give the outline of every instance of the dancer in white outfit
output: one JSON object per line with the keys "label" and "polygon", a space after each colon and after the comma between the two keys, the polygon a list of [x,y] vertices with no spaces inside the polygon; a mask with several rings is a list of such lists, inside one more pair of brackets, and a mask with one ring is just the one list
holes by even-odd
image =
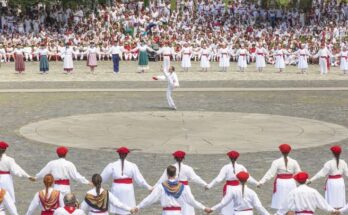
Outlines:
{"label": "dancer in white outfit", "polygon": [[254,208],[262,215],[270,215],[267,211],[263,206],[256,193],[245,185],[250,175],[246,172],[240,172],[236,175],[241,185],[236,189],[226,194],[220,203],[211,208],[214,211],[218,211],[220,210],[228,204],[233,204],[234,206],[234,211],[229,214],[240,215],[253,215],[253,208]]}
{"label": "dancer in white outfit", "polygon": [[171,109],[176,110],[177,108],[172,97],[172,93],[174,89],[180,86],[179,81],[177,75],[175,71],[175,67],[174,66],[170,66],[168,73],[163,67],[163,73],[164,75],[159,76],[155,76],[154,75],[153,80],[166,80],[168,81],[168,85],[166,93],[167,100],[168,104]]}
{"label": "dancer in white outfit", "polygon": [[[189,185],[190,181],[194,182],[204,187],[208,184],[198,176],[193,169],[193,168],[187,165],[182,162],[185,158],[186,153],[183,151],[177,151],[172,154],[173,155],[176,162],[173,166],[177,169],[176,179],[184,185],[185,185],[185,189],[187,189],[191,194],[191,189]],[[194,209],[191,205],[187,204],[183,204],[182,206],[182,210],[181,211],[182,215],[194,215],[195,213]],[[167,171],[165,170],[163,174],[155,186],[159,185],[168,180]]]}
{"label": "dancer in white outfit", "polygon": [[282,157],[273,161],[271,167],[259,182],[260,186],[267,182],[269,180],[276,176],[274,183],[271,208],[278,209],[282,208],[282,203],[290,191],[296,188],[296,183],[294,179],[293,180],[293,175],[301,171],[300,167],[297,161],[287,156],[291,150],[290,145],[286,144],[281,144],[279,147],[280,152],[282,153]]}
{"label": "dancer in white outfit", "polygon": [[315,58],[319,58],[320,72],[321,75],[325,75],[329,72],[331,64],[331,59],[332,55],[328,48],[326,46],[324,42],[321,46],[321,48],[316,55],[312,56]]}
{"label": "dancer in white outfit", "polygon": [[345,182],[344,181],[343,176],[348,177],[348,168],[347,164],[344,160],[340,159],[340,155],[342,150],[340,146],[334,146],[330,148],[333,154],[334,158],[331,160],[326,162],[321,170],[306,183],[309,184],[314,181],[318,179],[323,177],[327,177],[325,188],[325,198],[328,203],[334,208],[339,209],[345,206],[346,204]]}
{"label": "dancer in white outfit", "polygon": [[202,68],[202,72],[207,72],[210,67],[210,62],[211,50],[208,48],[207,48],[206,44],[202,44],[202,47],[199,52],[200,60],[201,60],[200,63],[200,67]]}
{"label": "dancer in white outfit", "polygon": [[157,51],[156,53],[158,54],[162,54],[163,58],[163,70],[164,68],[167,72],[169,69],[171,60],[171,56],[173,58],[175,54],[175,52],[173,48],[171,47],[169,47],[169,42],[165,42],[164,46]]}
{"label": "dancer in white outfit", "polygon": [[298,61],[298,68],[300,69],[300,73],[303,74],[305,74],[307,72],[308,66],[308,58],[310,55],[310,54],[307,48],[306,49],[304,44],[302,44],[301,47],[302,48],[298,50],[293,54],[297,55]]}
{"label": "dancer in white outfit", "polygon": [[222,44],[222,47],[218,50],[219,60],[219,67],[220,67],[222,72],[227,72],[227,70],[230,65],[230,58],[231,54],[229,49],[228,49],[226,44]]}
{"label": "dancer in white outfit", "polygon": [[247,59],[250,55],[247,49],[244,48],[244,44],[241,44],[240,47],[236,53],[236,55],[238,58],[238,64],[239,70],[240,72],[244,72],[247,67]]}
{"label": "dancer in white outfit", "polygon": [[[139,170],[138,166],[135,164],[126,160],[127,155],[130,153],[129,149],[125,147],[122,147],[116,150],[119,155],[120,159],[115,162],[108,164],[101,173],[102,179],[104,183],[112,179],[111,193],[116,197],[124,204],[132,208],[136,206],[135,195],[133,183],[133,180],[140,186],[145,188],[150,191],[153,189],[146,181]],[[110,213],[114,213],[122,215],[130,214],[130,211],[110,205],[110,210],[109,208]]]}
{"label": "dancer in white outfit", "polygon": [[258,72],[262,72],[264,70],[262,69],[266,67],[266,64],[265,59],[268,54],[268,52],[265,48],[260,45],[262,44],[258,44],[256,50],[256,67]]}
{"label": "dancer in white outfit", "polygon": [[188,72],[188,70],[191,66],[191,60],[193,52],[192,47],[189,47],[187,42],[186,44],[185,42],[184,46],[181,51],[182,58],[182,62],[181,65],[184,71],[184,72]]}
{"label": "dancer in white outfit", "polygon": [[[348,55],[347,46],[345,46],[341,49],[343,50],[339,53],[340,63],[340,68],[343,73],[344,74],[348,74]],[[1,61],[1,57],[0,59]]]}
{"label": "dancer in white outfit", "polygon": [[282,49],[282,46],[280,45],[279,44],[274,52],[273,56],[275,60],[275,68],[279,70],[277,71],[280,73],[284,71],[285,67],[285,55],[288,54],[286,50]]}
{"label": "dancer in white outfit", "polygon": [[1,188],[0,189],[0,215],[6,215],[5,211],[7,210],[8,211],[10,215],[18,215],[17,208],[16,208],[14,200],[12,200],[11,196],[5,189]]}

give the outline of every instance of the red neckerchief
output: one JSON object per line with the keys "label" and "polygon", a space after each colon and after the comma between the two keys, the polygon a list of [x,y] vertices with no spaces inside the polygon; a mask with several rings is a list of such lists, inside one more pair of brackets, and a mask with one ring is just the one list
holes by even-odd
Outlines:
{"label": "red neckerchief", "polygon": [[77,208],[73,207],[65,206],[64,209],[70,214],[72,214],[76,209]]}

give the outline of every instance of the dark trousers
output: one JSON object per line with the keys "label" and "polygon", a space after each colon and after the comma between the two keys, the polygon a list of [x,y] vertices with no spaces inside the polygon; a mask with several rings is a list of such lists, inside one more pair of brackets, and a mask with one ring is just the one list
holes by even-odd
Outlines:
{"label": "dark trousers", "polygon": [[113,54],[112,56],[113,64],[113,68],[114,72],[117,72],[115,73],[119,72],[119,64],[120,58],[118,54]]}

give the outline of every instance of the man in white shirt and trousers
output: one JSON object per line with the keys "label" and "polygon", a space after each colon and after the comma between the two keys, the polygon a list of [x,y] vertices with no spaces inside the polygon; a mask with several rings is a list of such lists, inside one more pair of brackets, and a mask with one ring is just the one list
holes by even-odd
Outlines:
{"label": "man in white shirt and trousers", "polygon": [[314,54],[314,58],[319,58],[320,74],[322,75],[326,75],[330,69],[331,60],[332,54],[328,48],[326,47],[325,43],[322,43],[321,48],[315,56]]}
{"label": "man in white shirt and trousers", "polygon": [[156,80],[166,80],[168,81],[168,85],[166,93],[166,95],[169,107],[174,110],[176,110],[177,109],[173,99],[172,96],[173,89],[180,86],[179,83],[179,81],[176,73],[175,72],[175,68],[174,66],[170,66],[168,72],[164,67],[163,70],[163,74],[165,75],[158,76],[154,76],[153,79]]}
{"label": "man in white shirt and trousers", "polygon": [[119,45],[119,43],[115,44],[115,41],[112,46],[109,50],[109,52],[112,56],[113,66],[113,71],[117,74],[119,71],[119,62],[122,57],[122,53],[126,51],[125,50],[124,47]]}
{"label": "man in white shirt and trousers", "polygon": [[199,202],[194,199],[193,195],[184,187],[186,186],[176,180],[176,167],[170,165],[167,169],[168,180],[156,186],[150,195],[149,195],[134,209],[137,213],[141,209],[151,205],[159,201],[160,201],[163,210],[162,215],[182,215],[181,210],[183,203],[188,204],[196,208],[203,210],[208,213],[211,212],[211,209],[206,207]]}

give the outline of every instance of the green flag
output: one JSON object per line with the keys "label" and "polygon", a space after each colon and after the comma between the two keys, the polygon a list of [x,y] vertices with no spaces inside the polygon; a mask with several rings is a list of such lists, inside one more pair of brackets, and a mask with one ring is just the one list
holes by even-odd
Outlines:
{"label": "green flag", "polygon": [[144,0],[144,7],[148,7],[149,5],[149,0]]}

